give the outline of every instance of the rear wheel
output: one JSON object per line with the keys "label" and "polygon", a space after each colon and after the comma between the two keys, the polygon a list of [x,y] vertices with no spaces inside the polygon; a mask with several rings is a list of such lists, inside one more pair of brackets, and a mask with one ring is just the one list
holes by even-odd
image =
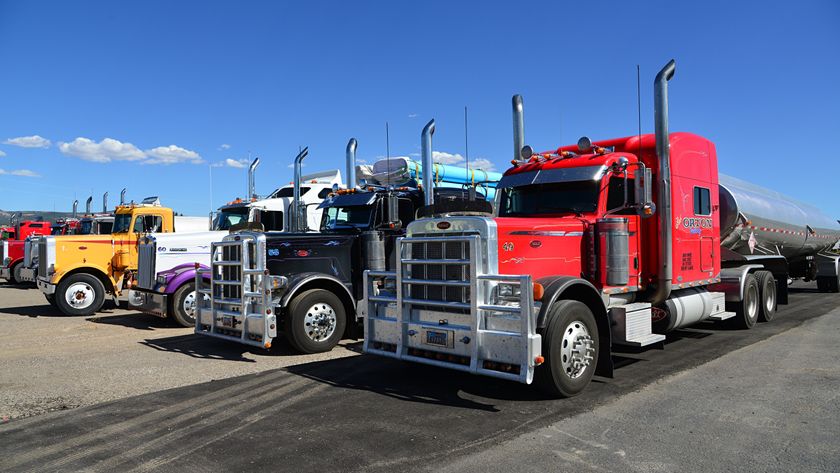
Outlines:
{"label": "rear wheel", "polygon": [[68,275],[58,284],[55,295],[55,299],[57,306],[65,315],[78,316],[86,316],[91,315],[101,309],[105,299],[105,289],[101,281],[93,275],[82,273]]}
{"label": "rear wheel", "polygon": [[180,325],[186,327],[191,327],[195,325],[196,301],[197,295],[194,282],[188,282],[180,287],[174,294],[171,301],[172,305],[170,314],[173,320]]}
{"label": "rear wheel", "polygon": [[759,288],[760,299],[759,312],[758,316],[760,321],[765,322],[769,322],[775,317],[777,306],[776,281],[771,272],[767,271],[756,271],[755,275]]}
{"label": "rear wheel", "polygon": [[577,395],[590,383],[595,371],[599,345],[596,321],[590,309],[580,301],[564,300],[553,304],[547,315],[546,327],[542,335],[542,354],[546,361],[537,368],[535,381],[542,389],[553,396],[568,397]]}
{"label": "rear wheel", "polygon": [[285,330],[287,339],[294,348],[303,353],[315,353],[328,351],[335,347],[341,339],[344,333],[346,325],[346,311],[341,301],[334,293],[321,289],[313,289],[302,293],[295,297],[289,305],[289,309],[285,319]]}
{"label": "rear wheel", "polygon": [[730,325],[736,328],[745,329],[750,329],[755,325],[758,319],[760,308],[760,293],[758,281],[753,274],[748,274],[745,279],[744,284],[743,297],[741,301],[734,304],[732,308],[737,315],[730,320]]}

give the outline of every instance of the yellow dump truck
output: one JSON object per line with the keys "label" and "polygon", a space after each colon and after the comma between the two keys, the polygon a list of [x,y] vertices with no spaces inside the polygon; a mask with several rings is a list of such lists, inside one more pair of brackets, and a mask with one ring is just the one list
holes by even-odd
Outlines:
{"label": "yellow dump truck", "polygon": [[190,232],[207,230],[209,219],[201,217],[175,217],[172,209],[161,206],[158,198],[146,198],[143,202],[121,205],[116,208],[112,233],[108,235],[45,236],[38,241],[38,263],[37,286],[46,296],[47,300],[66,315],[91,315],[102,307],[107,294],[117,297],[121,295],[123,288],[129,288],[138,266],[138,238],[144,234],[175,231]]}

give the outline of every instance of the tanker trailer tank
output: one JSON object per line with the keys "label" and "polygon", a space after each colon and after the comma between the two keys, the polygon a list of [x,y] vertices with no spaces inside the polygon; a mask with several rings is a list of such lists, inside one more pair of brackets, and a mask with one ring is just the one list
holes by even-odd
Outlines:
{"label": "tanker trailer tank", "polygon": [[721,246],[743,255],[782,255],[793,264],[797,260],[829,250],[840,240],[840,225],[815,207],[795,200],[782,194],[747,182],[742,180],[721,174],[719,178],[720,186],[720,206]]}
{"label": "tanker trailer tank", "polygon": [[[490,201],[494,200],[496,183],[502,178],[501,173],[473,168],[466,169],[464,166],[435,164],[433,178],[435,186],[460,188],[467,185],[477,184],[479,191],[486,194],[486,199]],[[399,157],[375,162],[372,169],[372,176],[374,180],[385,185],[399,185],[411,179],[420,180],[422,176],[422,164],[406,157]]]}

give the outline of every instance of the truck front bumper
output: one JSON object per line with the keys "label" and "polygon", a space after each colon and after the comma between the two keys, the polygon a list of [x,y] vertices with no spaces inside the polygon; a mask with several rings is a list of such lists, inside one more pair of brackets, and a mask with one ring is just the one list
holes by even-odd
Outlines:
{"label": "truck front bumper", "polygon": [[36,281],[37,273],[36,269],[30,268],[22,268],[20,272],[21,279],[26,282],[32,282]]}
{"label": "truck front bumper", "polygon": [[10,280],[12,275],[11,274],[11,268],[7,267],[3,266],[5,267],[0,267],[0,278]]}
{"label": "truck front bumper", "polygon": [[154,315],[163,318],[169,317],[169,294],[162,293],[141,289],[131,289],[128,293],[128,300],[131,308],[147,314]]}
{"label": "truck front bumper", "polygon": [[53,295],[56,291],[56,286],[49,281],[50,280],[45,280],[39,277],[37,280],[37,286],[39,290],[43,293],[47,295]]}

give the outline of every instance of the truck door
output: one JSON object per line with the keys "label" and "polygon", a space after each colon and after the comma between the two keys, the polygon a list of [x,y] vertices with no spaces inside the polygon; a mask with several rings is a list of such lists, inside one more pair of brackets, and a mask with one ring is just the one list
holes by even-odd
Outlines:
{"label": "truck door", "polygon": [[128,258],[123,263],[129,269],[133,270],[137,269],[139,237],[146,233],[151,233],[160,232],[163,227],[163,218],[159,215],[138,215],[135,219],[133,230],[129,236],[129,240],[124,248],[128,254]]}

